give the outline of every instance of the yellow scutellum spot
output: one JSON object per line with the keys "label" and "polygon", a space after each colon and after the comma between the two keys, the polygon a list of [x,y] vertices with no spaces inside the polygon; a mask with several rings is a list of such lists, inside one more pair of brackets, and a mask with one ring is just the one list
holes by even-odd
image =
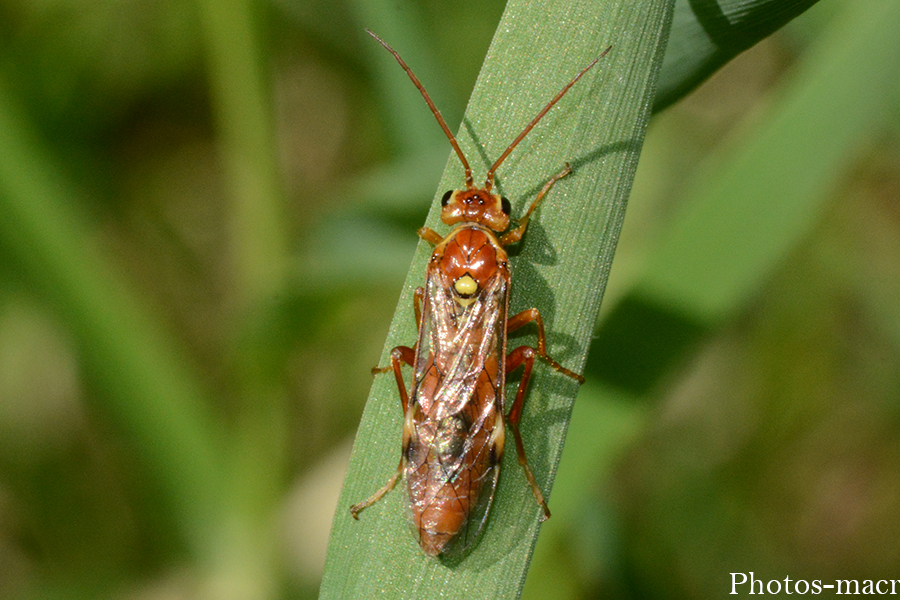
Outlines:
{"label": "yellow scutellum spot", "polygon": [[459,278],[454,285],[456,292],[462,296],[472,296],[478,290],[478,283],[468,274]]}
{"label": "yellow scutellum spot", "polygon": [[460,306],[467,307],[475,301],[475,297],[474,295],[478,289],[478,283],[468,274],[459,278],[454,284],[454,288],[458,295],[455,299]]}

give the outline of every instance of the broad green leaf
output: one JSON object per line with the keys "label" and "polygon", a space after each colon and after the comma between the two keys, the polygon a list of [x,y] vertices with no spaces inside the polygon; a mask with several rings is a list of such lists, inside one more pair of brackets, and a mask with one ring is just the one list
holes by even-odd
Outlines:
{"label": "broad green leaf", "polygon": [[[532,221],[525,239],[513,253],[512,311],[536,306],[544,315],[551,355],[577,372],[584,363],[643,138],[670,17],[671,3],[661,0],[640,4],[610,1],[583,4],[512,2],[508,5],[480,75],[460,131],[460,142],[479,180],[493,160],[546,103],[580,70],[611,44],[614,49],[569,92],[507,160],[498,174],[498,189],[512,201],[514,215],[520,214],[544,183],[569,161],[575,173],[556,185]],[[390,477],[399,459],[401,419],[396,388],[391,377],[377,377],[358,434],[348,475],[335,517],[321,594],[323,598],[419,597],[506,598],[519,595],[539,528],[539,510],[511,451],[507,453],[492,513],[479,544],[461,561],[443,561],[427,558],[416,545],[406,521],[402,485],[354,522],[347,509],[372,494]],[[551,487],[578,385],[541,364],[536,370],[521,427],[533,469],[546,492]],[[391,346],[413,344],[412,292],[424,279],[424,266],[431,247],[420,243],[381,359],[385,365]],[[445,190],[462,185],[462,169],[451,155],[426,224],[440,232],[446,231],[437,218],[438,200]],[[374,42],[371,51],[389,63],[394,60]],[[515,336],[510,344],[533,342],[533,335]],[[395,46],[415,71],[416,59]],[[426,86],[437,74],[416,73]],[[409,93],[414,98],[418,92],[408,83]]]}

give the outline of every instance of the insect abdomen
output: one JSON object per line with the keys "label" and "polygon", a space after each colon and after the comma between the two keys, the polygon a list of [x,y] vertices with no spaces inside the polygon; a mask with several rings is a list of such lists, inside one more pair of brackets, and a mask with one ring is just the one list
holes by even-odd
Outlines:
{"label": "insect abdomen", "polygon": [[480,427],[470,432],[464,412],[438,421],[428,420],[417,426],[418,440],[410,445],[407,478],[409,488],[412,523],[417,532],[420,544],[426,553],[433,556],[446,552],[449,547],[465,548],[480,530],[482,520],[477,516],[486,513],[487,506],[483,506],[485,485],[492,491],[496,476],[496,468],[499,458],[494,442],[493,427]]}

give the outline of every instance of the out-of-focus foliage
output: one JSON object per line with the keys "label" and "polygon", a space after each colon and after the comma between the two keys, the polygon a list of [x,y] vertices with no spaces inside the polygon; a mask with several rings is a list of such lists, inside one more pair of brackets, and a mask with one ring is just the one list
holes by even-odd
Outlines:
{"label": "out-of-focus foliage", "polygon": [[779,29],[813,5],[818,0],[684,0],[676,2],[670,39],[654,102],[654,111],[662,110],[679,100],[712,74],[736,56]]}
{"label": "out-of-focus foliage", "polygon": [[[11,0],[0,5],[0,598],[304,598],[317,596],[327,537],[348,451],[416,240],[449,149],[417,97],[395,92],[403,73],[378,74],[364,57],[368,26],[403,47],[453,128],[459,121],[504,4],[491,0],[461,3],[199,2],[55,1]],[[728,592],[731,571],[773,580],[895,577],[900,504],[897,458],[900,355],[900,135],[898,131],[898,12],[895,1],[822,0],[813,9],[747,53],[656,119],[647,138],[590,365],[578,405],[525,594],[537,598],[719,598]],[[616,352],[646,362],[615,378],[599,359]],[[393,19],[414,21],[415,39],[391,37]],[[716,270],[731,264],[744,274],[724,292]],[[779,204],[789,208],[790,228],[776,218]]]}

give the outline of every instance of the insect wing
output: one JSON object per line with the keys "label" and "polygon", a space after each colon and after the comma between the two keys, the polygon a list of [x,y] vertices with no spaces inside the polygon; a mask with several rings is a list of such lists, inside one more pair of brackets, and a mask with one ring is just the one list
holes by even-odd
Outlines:
{"label": "insect wing", "polygon": [[[452,283],[443,272],[436,270],[428,275],[425,293],[425,302],[416,363],[415,393],[424,412],[434,418],[440,418],[461,412],[477,397],[476,388],[489,377],[492,390],[491,398],[499,398],[504,377],[499,365],[505,334],[508,286],[504,277],[498,272],[467,306],[460,304],[452,290]],[[480,399],[489,404],[486,397],[482,395]]]}
{"label": "insect wing", "polygon": [[[502,366],[508,293],[508,274],[499,270],[474,297],[462,303],[452,290],[452,282],[440,269],[434,268],[428,274],[415,370],[415,387],[412,401],[417,407],[407,466],[412,522],[426,551],[433,543],[437,552],[450,553],[463,550],[476,538],[484,523],[494,495],[502,450],[504,370]],[[494,444],[500,435],[500,445]]]}

